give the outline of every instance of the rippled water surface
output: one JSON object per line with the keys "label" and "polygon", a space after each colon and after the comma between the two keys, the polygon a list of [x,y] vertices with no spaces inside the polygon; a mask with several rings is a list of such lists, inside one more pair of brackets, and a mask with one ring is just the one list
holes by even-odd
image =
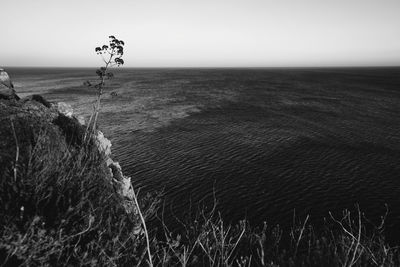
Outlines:
{"label": "rippled water surface", "polygon": [[[390,211],[388,224],[395,226],[400,220],[400,68],[338,69],[127,69],[117,70],[103,101],[103,112],[100,119],[102,128],[113,142],[113,152],[125,170],[143,190],[164,190],[166,213],[180,216],[201,200],[210,205],[215,197],[224,217],[233,221],[247,216],[255,225],[263,221],[285,224],[291,222],[295,210],[299,217],[309,214],[317,221],[328,215],[328,211],[338,212],[345,208],[353,208],[357,202],[368,216],[375,218],[384,213],[386,202]],[[64,101],[72,104],[77,113],[88,116],[95,91],[81,86],[85,79],[95,79],[93,69],[9,69],[17,89],[22,94],[41,92],[53,101]],[[117,96],[112,97],[109,92],[116,92]]]}

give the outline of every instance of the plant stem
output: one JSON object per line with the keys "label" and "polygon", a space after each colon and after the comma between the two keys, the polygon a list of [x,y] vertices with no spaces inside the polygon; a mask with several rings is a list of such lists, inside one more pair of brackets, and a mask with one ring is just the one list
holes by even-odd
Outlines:
{"label": "plant stem", "polygon": [[137,196],[133,188],[132,186],[132,188],[133,196],[135,204],[137,208],[141,221],[143,226],[146,239],[147,247],[147,251],[149,262],[149,266],[153,267],[152,258],[151,256],[150,245],[149,237],[145,221],[138,203]]}
{"label": "plant stem", "polygon": [[103,93],[103,89],[105,82],[105,77],[108,68],[111,63],[112,59],[114,55],[114,49],[110,55],[110,57],[104,68],[104,75],[101,76],[101,81],[99,84],[97,99],[95,110],[95,117],[93,122],[92,133],[94,134],[96,130],[96,126],[99,112],[100,108],[101,101],[101,97]]}

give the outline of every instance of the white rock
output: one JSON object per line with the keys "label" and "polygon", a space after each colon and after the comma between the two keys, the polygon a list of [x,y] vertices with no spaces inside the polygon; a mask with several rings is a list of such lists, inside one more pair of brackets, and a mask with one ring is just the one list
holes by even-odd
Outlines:
{"label": "white rock", "polygon": [[112,160],[111,155],[111,141],[105,137],[101,131],[97,131],[96,143],[100,153],[104,153],[106,164],[109,170],[110,177],[118,193],[119,194],[124,197],[123,205],[127,213],[132,214],[138,214],[137,208],[135,204],[134,197],[134,193],[130,177],[124,175],[121,167],[119,163]]}
{"label": "white rock", "polygon": [[113,178],[114,179],[119,183],[119,188],[120,194],[129,199],[133,199],[133,190],[130,177],[124,175],[120,166],[118,162],[113,162],[108,166],[111,170]]}
{"label": "white rock", "polygon": [[72,106],[64,102],[58,102],[57,106],[58,112],[66,116],[67,117],[72,118],[73,112]]}
{"label": "white rock", "polygon": [[80,116],[77,117],[78,122],[82,125],[85,125],[85,118],[84,117],[80,115]]}
{"label": "white rock", "polygon": [[99,151],[104,153],[106,155],[104,156],[110,157],[111,153],[111,147],[112,145],[110,140],[103,136],[105,135],[100,131],[98,131],[97,134],[96,139]]}

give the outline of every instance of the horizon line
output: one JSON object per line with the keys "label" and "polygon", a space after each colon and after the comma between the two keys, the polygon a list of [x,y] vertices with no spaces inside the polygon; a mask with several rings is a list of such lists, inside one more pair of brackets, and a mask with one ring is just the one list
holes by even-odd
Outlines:
{"label": "horizon line", "polygon": [[[317,66],[319,65],[313,66],[146,66],[124,67],[125,66],[119,67],[112,67],[112,69],[291,69],[305,69],[310,68],[308,69],[315,68],[400,68],[400,64],[398,65],[323,65]],[[3,68],[38,68],[36,69],[43,68],[57,68],[61,69],[64,68],[85,69],[98,68],[102,66],[3,66]]]}

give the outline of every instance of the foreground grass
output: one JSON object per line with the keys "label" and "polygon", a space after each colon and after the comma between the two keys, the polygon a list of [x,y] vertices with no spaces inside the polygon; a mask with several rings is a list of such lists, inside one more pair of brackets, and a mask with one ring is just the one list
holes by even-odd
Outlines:
{"label": "foreground grass", "polygon": [[365,218],[359,210],[353,215],[348,211],[344,211],[341,218],[337,219],[332,216],[323,228],[316,229],[308,222],[309,216],[290,229],[285,231],[276,226],[270,226],[266,224],[261,228],[252,228],[247,221],[242,221],[236,225],[225,225],[221,217],[212,211],[206,213],[200,211],[194,220],[183,224],[184,230],[178,234],[172,235],[164,224],[164,239],[154,241],[158,246],[153,255],[159,263],[164,263],[167,258],[168,264],[172,262],[178,266],[314,266],[399,266],[400,260],[400,252],[398,247],[389,247],[384,237],[384,217],[381,225],[374,225]]}
{"label": "foreground grass", "polygon": [[[235,225],[226,225],[215,210],[198,212],[193,220],[182,223],[182,229],[177,232],[171,232],[161,219],[159,229],[147,229],[150,240],[148,245],[140,219],[132,214],[127,214],[122,204],[122,199],[115,191],[103,158],[94,145],[83,146],[78,139],[71,139],[68,146],[55,140],[62,138],[61,133],[45,127],[37,127],[38,131],[27,139],[34,141],[28,146],[22,146],[24,131],[23,127],[10,123],[1,130],[14,137],[15,154],[9,155],[8,165],[2,169],[0,187],[0,266],[149,266],[148,250],[153,264],[159,266],[400,266],[400,250],[396,247],[390,247],[385,240],[383,224],[376,226],[369,224],[359,210],[355,215],[345,211],[340,219],[332,217],[324,229],[314,229],[308,222],[308,217],[288,231],[284,231],[279,228],[266,225],[258,229],[251,228],[245,220]],[[150,197],[139,198],[139,205],[146,220],[154,215],[154,199]]]}

